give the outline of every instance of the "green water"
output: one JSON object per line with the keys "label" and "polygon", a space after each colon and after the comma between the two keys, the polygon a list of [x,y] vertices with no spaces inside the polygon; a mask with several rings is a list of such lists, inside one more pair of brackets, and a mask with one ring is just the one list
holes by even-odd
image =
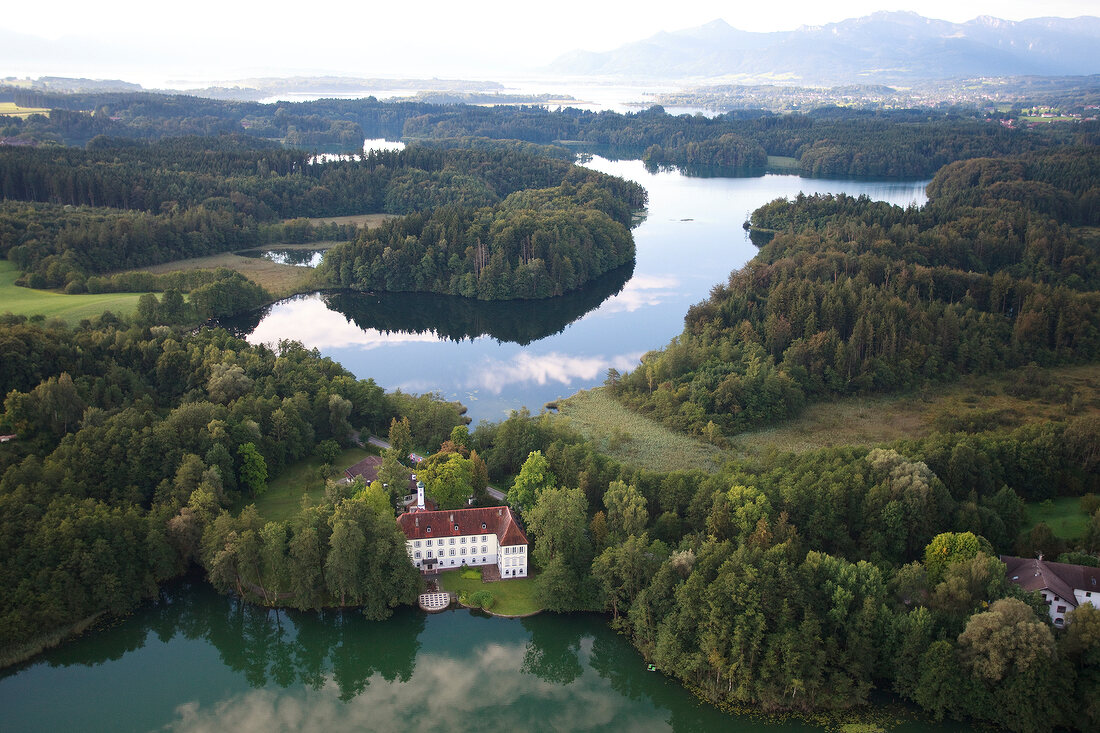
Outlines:
{"label": "green water", "polygon": [[[497,619],[462,610],[430,615],[405,608],[386,622],[371,622],[354,612],[276,612],[241,604],[197,581],[170,584],[159,599],[112,626],[91,632],[0,676],[0,731],[245,731],[426,730],[443,725],[449,730],[735,731],[765,730],[780,733],[823,730],[800,721],[768,722],[749,716],[734,717],[699,701],[675,681],[648,669],[637,652],[598,615],[541,615],[524,620]],[[948,730],[910,722],[895,731]]]}

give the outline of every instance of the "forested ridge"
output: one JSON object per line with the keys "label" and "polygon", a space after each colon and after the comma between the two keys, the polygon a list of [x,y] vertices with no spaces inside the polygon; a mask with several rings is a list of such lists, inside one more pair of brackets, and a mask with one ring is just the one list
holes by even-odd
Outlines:
{"label": "forested ridge", "polygon": [[664,349],[644,355],[641,366],[611,386],[622,402],[679,430],[711,437],[773,422],[796,414],[807,401],[847,394],[904,389],[966,373],[984,373],[1035,362],[1042,365],[1088,362],[1100,356],[1100,241],[1092,227],[1100,220],[1100,153],[1089,147],[1055,150],[1014,158],[968,160],[946,166],[929,185],[930,202],[923,208],[904,208],[843,195],[806,197],[769,203],[752,214],[752,225],[777,232],[752,261],[687,313],[684,332]]}
{"label": "forested ridge", "polygon": [[[362,244],[385,242],[378,252],[359,246],[337,264],[326,267],[334,284],[365,289],[426,290],[494,299],[559,295],[633,259],[633,244],[628,228],[632,211],[645,205],[645,192],[637,185],[511,147],[478,150],[411,147],[402,151],[371,152],[347,159],[314,164],[309,155],[239,136],[169,138],[152,143],[96,138],[85,148],[2,148],[0,156],[0,252],[28,273],[22,282],[35,287],[64,287],[70,292],[117,287],[92,275],[279,241],[352,240],[358,229],[345,225],[314,225],[302,218],[382,212],[401,214],[425,212],[361,237]],[[453,250],[430,235],[442,227]],[[467,257],[466,248],[482,239],[483,251]],[[424,241],[406,247],[406,238],[426,232]],[[397,263],[380,257],[387,246],[396,253]],[[376,272],[359,267],[362,259],[374,260]],[[465,259],[461,266],[450,259],[456,251]],[[457,283],[468,273],[476,284]]]}
{"label": "forested ridge", "polygon": [[147,139],[191,135],[242,134],[304,148],[334,145],[350,151],[358,150],[364,136],[434,140],[449,146],[451,140],[516,140],[546,145],[565,140],[612,147],[655,164],[762,167],[768,155],[796,158],[803,174],[928,177],[947,163],[966,158],[1023,153],[1055,144],[1095,144],[1099,126],[1093,121],[1070,126],[1048,125],[1040,129],[1007,129],[968,110],[907,110],[871,111],[828,107],[801,114],[780,115],[762,111],[739,111],[713,117],[666,114],[661,107],[629,113],[520,106],[485,107],[396,101],[323,99],[310,102],[263,104],[144,93],[60,94],[0,88],[0,98],[8,96],[23,106],[54,108],[49,118],[9,119],[0,124],[0,136],[81,145],[98,135]]}

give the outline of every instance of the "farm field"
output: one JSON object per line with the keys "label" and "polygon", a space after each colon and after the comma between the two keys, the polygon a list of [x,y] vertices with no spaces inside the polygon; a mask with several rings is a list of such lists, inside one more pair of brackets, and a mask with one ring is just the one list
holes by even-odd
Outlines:
{"label": "farm field", "polygon": [[39,114],[48,115],[51,109],[47,108],[43,108],[21,107],[13,102],[0,102],[0,116],[27,117],[34,114]]}

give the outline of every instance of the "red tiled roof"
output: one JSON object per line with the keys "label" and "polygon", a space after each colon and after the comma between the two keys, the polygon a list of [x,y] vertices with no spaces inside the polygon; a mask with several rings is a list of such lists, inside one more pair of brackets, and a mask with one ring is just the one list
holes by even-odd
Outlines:
{"label": "red tiled roof", "polygon": [[527,545],[528,541],[508,506],[499,507],[428,511],[421,511],[402,514],[396,520],[408,539],[424,539],[434,537],[442,537],[494,533],[500,545]]}

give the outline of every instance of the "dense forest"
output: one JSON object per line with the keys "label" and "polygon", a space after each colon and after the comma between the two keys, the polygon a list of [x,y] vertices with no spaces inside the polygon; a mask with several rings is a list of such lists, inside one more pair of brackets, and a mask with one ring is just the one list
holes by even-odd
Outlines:
{"label": "dense forest", "polygon": [[[0,153],[0,252],[27,273],[21,282],[34,287],[65,287],[69,293],[118,288],[92,275],[279,241],[351,240],[358,230],[351,225],[315,225],[303,218],[379,212],[402,214],[425,212],[363,236],[353,247],[333,253],[340,262],[328,268],[334,284],[365,289],[424,290],[496,299],[559,295],[633,259],[633,244],[628,228],[632,211],[645,205],[645,192],[635,184],[510,147],[455,150],[419,147],[356,156],[317,164],[307,154],[236,135],[211,138],[168,138],[153,143],[97,138],[83,148],[7,147]],[[381,256],[389,246],[400,266]],[[465,259],[460,265],[450,260],[457,252]],[[449,245],[432,235],[447,236]]]}
{"label": "dense forest", "polygon": [[[617,464],[556,419],[517,412],[503,423],[478,426],[467,442],[496,473],[517,475],[507,499],[524,517],[540,572],[535,581],[543,604],[554,611],[605,610],[649,660],[714,701],[773,710],[818,711],[864,705],[873,689],[891,690],[937,717],[969,717],[1014,731],[1093,730],[1100,720],[1100,701],[1100,611],[1082,605],[1066,630],[1054,633],[1043,601],[1008,582],[997,553],[1045,554],[1063,561],[1095,565],[1100,551],[1100,474],[1094,448],[1100,441],[1100,423],[1088,416],[1013,430],[942,433],[882,448],[834,448],[801,455],[777,454],[758,461],[732,463],[716,475],[699,472],[655,473]],[[1044,498],[1056,491],[1085,497],[1093,514],[1086,536],[1077,545],[1056,538],[1044,524],[1023,533],[1024,501]]]}
{"label": "dense forest", "polygon": [[[353,430],[380,431],[398,414],[411,415],[420,435],[439,441],[462,419],[453,405],[385,393],[370,380],[359,380],[332,361],[289,341],[274,350],[240,341],[217,329],[182,334],[167,326],[137,327],[106,316],[75,329],[6,317],[0,325],[0,345],[5,357],[0,389],[5,395],[0,432],[18,434],[19,440],[0,449],[0,583],[5,589],[0,602],[0,648],[7,650],[35,636],[100,612],[123,613],[156,590],[157,583],[186,571],[194,559],[204,562],[217,587],[234,587],[250,578],[245,564],[270,560],[274,529],[256,525],[251,514],[231,515],[225,511],[264,491],[268,480],[327,443],[348,444]],[[384,616],[394,604],[414,601],[418,579],[407,561],[387,497],[382,519],[354,485],[304,513],[283,531],[283,550],[310,579],[308,589],[295,573],[296,605],[316,607],[336,600],[372,608],[372,617]],[[228,564],[227,548],[239,545],[241,570]]]}
{"label": "dense forest", "polygon": [[944,167],[928,187],[930,201],[925,207],[908,209],[848,196],[799,197],[770,203],[752,214],[752,225],[777,232],[752,261],[687,313],[684,332],[663,350],[645,355],[640,366],[611,385],[620,401],[676,429],[702,435],[735,432],[795,415],[807,401],[855,393],[898,390],[967,373],[984,373],[1034,362],[1047,365],[1092,361],[1100,354],[1100,273],[1094,225],[1100,222],[1100,152],[1091,147],[1053,150],[1014,158],[969,160]]}
{"label": "dense forest", "polygon": [[143,139],[237,133],[310,149],[328,146],[357,152],[364,136],[431,140],[444,145],[453,139],[514,140],[547,145],[569,140],[620,149],[658,164],[760,167],[769,155],[796,158],[803,174],[929,177],[948,162],[975,157],[1024,153],[1055,144],[1096,144],[1097,122],[1069,126],[1047,125],[1040,129],[1007,129],[974,113],[955,110],[862,110],[828,107],[797,115],[781,115],[763,111],[737,111],[713,117],[668,114],[660,107],[629,113],[521,106],[484,107],[403,101],[321,99],[312,102],[264,104],[142,93],[107,93],[63,94],[0,87],[0,102],[7,98],[24,106],[52,108],[50,116],[0,120],[0,138],[82,145],[98,135]]}
{"label": "dense forest", "polygon": [[566,182],[555,188],[527,190],[510,195],[499,206],[474,209],[449,206],[435,209],[427,216],[411,215],[362,234],[355,242],[337,245],[328,251],[319,269],[321,277],[341,287],[362,290],[433,292],[489,300],[548,298],[579,289],[605,274],[634,261],[634,244],[629,229],[632,209],[644,206],[644,193],[638,186],[625,201],[594,182]]}
{"label": "dense forest", "polygon": [[[550,611],[600,610],[652,663],[716,703],[775,711],[844,710],[864,705],[875,689],[895,693],[937,718],[969,718],[1014,731],[1100,728],[1100,612],[1085,604],[1056,630],[1041,599],[1006,581],[1003,552],[1094,565],[1100,555],[1100,422],[1088,413],[1009,429],[990,421],[946,420],[925,437],[872,448],[845,447],[732,461],[718,472],[653,472],[617,463],[559,419],[525,412],[469,430],[460,406],[427,396],[391,394],[294,342],[254,347],[221,329],[189,329],[196,316],[237,312],[267,297],[235,272],[142,277],[103,272],[235,247],[247,239],[337,237],[322,272],[344,288],[453,293],[479,298],[541,298],[592,283],[602,291],[620,288],[633,251],[628,226],[645,193],[633,184],[578,168],[537,146],[569,139],[646,151],[651,163],[758,165],[762,154],[795,156],[807,172],[891,175],[938,173],[920,210],[836,195],[772,202],[753,213],[750,225],[770,235],[756,259],[688,313],[684,333],[630,374],[608,377],[614,395],[641,413],[720,443],[724,434],[794,415],[809,400],[908,387],[1027,364],[1021,392],[1041,383],[1043,366],[1096,360],[1100,346],[1100,160],[1089,125],[1031,133],[931,113],[822,111],[804,116],[671,117],[656,109],[634,114],[330,100],[294,105],[260,105],[141,94],[45,96],[21,102],[56,107],[50,117],[2,122],[1,135],[84,144],[0,149],[2,253],[40,282],[74,289],[148,288],[131,320],[105,314],[71,328],[39,318],[0,317],[0,433],[18,435],[0,451],[0,660],[17,658],[22,647],[91,616],[126,613],[166,580],[198,567],[215,588],[265,606],[357,607],[374,620],[415,599],[420,583],[393,518],[395,497],[380,484],[333,484],[285,521],[265,521],[250,504],[272,478],[309,455],[330,458],[360,430],[391,435],[379,475],[395,492],[408,478],[400,461],[414,445],[440,447],[419,470],[442,507],[482,500],[489,481],[503,488],[529,534],[538,600]],[[324,163],[260,139],[310,133],[318,140],[382,129],[433,137],[441,144]],[[1080,540],[1060,540],[1042,523],[1025,531],[1025,502],[1079,496],[1090,521]],[[406,214],[377,230],[323,229],[294,218],[370,211]],[[471,308],[445,329],[455,339],[474,332],[481,309]],[[361,319],[419,322],[397,302]],[[567,322],[589,306],[577,293],[552,322]],[[538,331],[514,324],[506,330],[528,340]]]}

